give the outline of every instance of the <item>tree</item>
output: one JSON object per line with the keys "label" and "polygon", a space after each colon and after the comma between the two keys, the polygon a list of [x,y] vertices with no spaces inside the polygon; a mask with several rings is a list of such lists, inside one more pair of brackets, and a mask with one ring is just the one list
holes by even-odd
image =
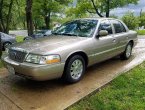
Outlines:
{"label": "tree", "polygon": [[[131,3],[132,4],[137,4],[138,2],[138,0],[78,0],[78,4],[76,8],[73,10],[77,10],[76,12],[87,13],[91,13],[96,14],[100,17],[105,17],[103,16],[109,17],[110,15],[110,11],[113,9],[120,7],[122,7]],[[79,13],[75,13],[77,14]]]}
{"label": "tree", "polygon": [[33,33],[33,23],[32,12],[32,8],[33,0],[26,0],[26,16],[27,26],[28,34],[30,37]]}
{"label": "tree", "polygon": [[0,36],[0,58],[1,60],[2,50],[2,46],[1,37],[1,33]]}
{"label": "tree", "polygon": [[145,28],[145,12],[141,12],[141,14],[139,18],[138,18],[140,22],[139,25],[140,27],[144,26]]}
{"label": "tree", "polygon": [[50,29],[51,17],[53,16],[57,16],[55,15],[59,16],[61,12],[62,15],[65,9],[66,8],[64,8],[66,4],[67,6],[70,1],[71,0],[43,0],[43,3],[42,0],[36,0],[34,4],[33,5],[33,12],[36,13],[32,15],[35,16],[35,21],[39,21],[36,19],[41,19],[41,17],[42,17],[45,24],[45,28],[48,29]]}
{"label": "tree", "polygon": [[9,27],[11,22],[12,14],[12,9],[14,2],[14,0],[0,0],[0,31],[5,33],[9,33]]}
{"label": "tree", "polygon": [[13,30],[22,29],[26,29],[26,9],[25,11],[26,5],[26,0],[15,0],[14,5],[13,3],[12,15],[13,15],[11,20],[10,29]]}
{"label": "tree", "polygon": [[127,25],[129,29],[133,29],[133,30],[139,27],[139,19],[136,17],[135,17],[133,12],[127,12],[122,18],[122,19],[126,25]]}

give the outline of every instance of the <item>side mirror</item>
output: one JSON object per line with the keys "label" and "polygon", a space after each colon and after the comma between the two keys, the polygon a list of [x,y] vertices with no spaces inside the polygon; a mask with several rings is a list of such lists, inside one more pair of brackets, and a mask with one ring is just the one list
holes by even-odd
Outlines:
{"label": "side mirror", "polygon": [[108,35],[108,31],[104,30],[100,30],[99,32],[99,36],[107,36]]}

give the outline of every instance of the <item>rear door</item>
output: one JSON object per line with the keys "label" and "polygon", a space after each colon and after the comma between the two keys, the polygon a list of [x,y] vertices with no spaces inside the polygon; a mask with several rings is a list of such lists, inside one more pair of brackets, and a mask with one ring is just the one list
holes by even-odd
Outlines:
{"label": "rear door", "polygon": [[112,22],[114,33],[115,33],[114,36],[114,40],[116,41],[113,41],[117,44],[115,45],[117,54],[118,54],[124,51],[128,40],[128,32],[124,25],[123,24],[123,23],[118,20],[110,20],[111,24]]}

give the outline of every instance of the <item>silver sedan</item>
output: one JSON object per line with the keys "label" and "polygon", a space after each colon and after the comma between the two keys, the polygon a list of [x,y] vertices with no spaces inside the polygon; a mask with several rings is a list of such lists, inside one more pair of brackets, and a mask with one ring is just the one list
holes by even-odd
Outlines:
{"label": "silver sedan", "polygon": [[16,43],[16,38],[10,35],[0,32],[0,36],[2,44],[2,49],[4,50],[9,46],[15,43]]}
{"label": "silver sedan", "polygon": [[7,54],[3,55],[2,59],[6,68],[8,69],[10,73],[18,75],[40,81],[53,79],[58,78],[62,78],[66,81],[72,83],[78,82],[83,76],[86,70],[86,68],[94,64],[111,58],[118,55],[121,57],[119,58],[126,60],[130,58],[132,52],[132,48],[137,44],[137,33],[128,29],[126,25],[121,21],[117,19],[105,18],[89,18],[85,19],[80,19],[71,21],[64,24],[52,32],[51,36],[46,38],[33,40],[19,44],[14,45],[7,50]]}

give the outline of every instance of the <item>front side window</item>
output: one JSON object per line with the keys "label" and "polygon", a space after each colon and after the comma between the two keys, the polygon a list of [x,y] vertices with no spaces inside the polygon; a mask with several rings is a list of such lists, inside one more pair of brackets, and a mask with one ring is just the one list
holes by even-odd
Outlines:
{"label": "front side window", "polygon": [[107,20],[103,20],[105,21],[101,21],[99,28],[99,32],[100,30],[104,30],[108,31],[108,34],[113,34],[112,29],[111,23]]}
{"label": "front side window", "polygon": [[77,20],[66,23],[61,26],[52,32],[52,34],[59,35],[75,36],[86,37],[90,37],[94,34],[98,21],[96,20],[91,20],[85,19],[87,20]]}
{"label": "front side window", "polygon": [[115,33],[119,33],[126,32],[126,30],[123,24],[119,21],[115,20],[111,20],[112,23],[114,27],[115,31]]}

